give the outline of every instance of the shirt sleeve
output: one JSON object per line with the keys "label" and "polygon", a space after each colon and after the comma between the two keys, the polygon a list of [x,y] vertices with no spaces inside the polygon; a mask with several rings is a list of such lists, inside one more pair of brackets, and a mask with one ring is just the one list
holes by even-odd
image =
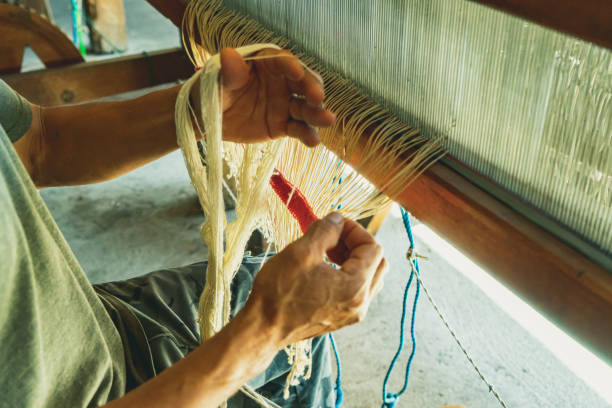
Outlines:
{"label": "shirt sleeve", "polygon": [[32,119],[32,115],[31,108],[27,100],[10,88],[4,81],[0,80],[0,126],[4,129],[12,143],[16,142],[19,139],[26,133],[30,126]]}

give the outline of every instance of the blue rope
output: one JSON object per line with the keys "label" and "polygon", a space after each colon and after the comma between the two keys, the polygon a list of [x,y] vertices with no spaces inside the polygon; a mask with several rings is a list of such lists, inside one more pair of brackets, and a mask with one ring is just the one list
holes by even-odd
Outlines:
{"label": "blue rope", "polygon": [[78,0],[71,0],[72,22],[72,28],[73,40],[74,44],[78,47],[79,46],[78,31],[79,33],[78,18],[78,11],[79,9],[78,4]]}
{"label": "blue rope", "polygon": [[[415,271],[420,275],[418,262],[416,258],[412,260],[414,267],[412,270],[404,291],[401,321],[400,338],[398,348],[391,362],[383,383],[382,392],[383,403],[381,408],[394,408],[400,397],[406,390],[408,386],[411,366],[416,350],[415,327],[415,321],[416,309],[420,291],[420,284],[418,279],[414,279]],[[411,314],[410,332],[412,344],[412,349],[406,366],[404,383],[400,391],[396,393],[387,391],[388,382],[392,372],[403,349],[405,334],[405,324],[407,313],[408,295],[412,280],[416,280],[416,291]],[[401,207],[403,223],[410,242],[410,249],[414,252],[414,241],[410,224],[409,214]]]}
{"label": "blue rope", "polygon": [[[332,333],[330,332],[328,336],[331,343],[336,362],[337,374],[336,383],[334,389],[336,395],[335,408],[340,408],[343,401],[343,394],[341,382],[341,362],[338,350]],[[342,175],[340,176],[337,184],[340,185],[343,181]],[[342,206],[341,202],[339,202],[336,209],[340,210]],[[339,159],[337,164],[337,168],[341,166],[342,161]],[[333,267],[337,269],[339,268],[337,264],[332,264]],[[336,176],[332,179],[332,183],[336,183]],[[332,208],[336,207],[336,205],[332,205]]]}
{"label": "blue rope", "polygon": [[336,396],[335,408],[340,408],[343,401],[343,394],[341,382],[341,363],[339,355],[335,341],[332,333],[328,334],[331,343],[335,358],[336,362],[337,372],[336,384],[334,389]]}

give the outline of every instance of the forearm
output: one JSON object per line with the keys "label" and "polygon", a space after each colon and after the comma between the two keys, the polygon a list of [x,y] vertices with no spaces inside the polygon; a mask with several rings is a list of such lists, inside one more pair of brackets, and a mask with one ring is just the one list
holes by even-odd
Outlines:
{"label": "forearm", "polygon": [[218,406],[250,379],[265,369],[283,344],[280,332],[267,321],[261,307],[251,301],[228,325],[212,338],[204,343],[180,361],[156,377],[117,400],[110,403],[105,407],[112,408],[143,406],[154,408],[171,407],[198,408]]}
{"label": "forearm", "polygon": [[112,179],[158,158],[177,148],[174,120],[174,105],[180,86],[175,86],[170,88],[150,93],[139,98],[121,101],[88,103],[79,105],[41,108],[42,122],[39,149],[32,152],[34,165],[33,178],[37,186],[42,187],[93,183]]}

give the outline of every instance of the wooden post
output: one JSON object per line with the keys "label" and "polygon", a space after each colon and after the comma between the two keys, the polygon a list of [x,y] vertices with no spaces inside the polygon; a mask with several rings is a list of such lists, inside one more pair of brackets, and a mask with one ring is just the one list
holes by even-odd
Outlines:
{"label": "wooden post", "polygon": [[9,73],[20,72],[22,63],[26,44],[19,42],[16,43],[6,44],[0,44],[0,55],[2,55],[2,58],[0,58],[0,74]]}
{"label": "wooden post", "polygon": [[127,49],[127,38],[125,14],[123,0],[105,0],[101,1],[95,0],[86,0],[85,5],[85,13],[88,18],[87,24],[90,30],[91,52],[98,54],[105,54]]}

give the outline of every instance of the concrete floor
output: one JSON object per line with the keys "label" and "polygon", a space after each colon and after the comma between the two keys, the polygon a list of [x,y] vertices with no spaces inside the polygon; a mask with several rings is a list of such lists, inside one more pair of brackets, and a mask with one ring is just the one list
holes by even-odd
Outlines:
{"label": "concrete floor", "polygon": [[[116,180],[91,186],[47,189],[41,193],[91,281],[98,282],[129,278],[158,268],[188,264],[207,256],[198,232],[202,216],[179,153],[175,153]],[[425,243],[417,239],[418,251],[431,259],[422,263],[423,276],[434,297],[485,374],[496,387],[509,407],[578,407],[601,408],[610,406],[524,329],[501,310],[491,299]],[[336,336],[342,360],[345,407],[380,407],[381,384],[388,364],[397,346],[402,293],[409,271],[404,255],[408,245],[399,218],[389,217],[376,237],[385,249],[391,267],[382,292],[374,301],[366,320],[358,325],[339,331]],[[423,297],[418,306],[416,327],[417,349],[408,390],[397,407],[440,407],[446,404],[455,404],[475,408],[499,406],[469,365],[427,301]],[[176,30],[143,1],[126,0],[131,52],[165,48],[178,44]],[[51,0],[58,24],[69,33],[71,27],[66,0]],[[401,385],[405,355],[391,381],[391,390],[397,390]]]}

